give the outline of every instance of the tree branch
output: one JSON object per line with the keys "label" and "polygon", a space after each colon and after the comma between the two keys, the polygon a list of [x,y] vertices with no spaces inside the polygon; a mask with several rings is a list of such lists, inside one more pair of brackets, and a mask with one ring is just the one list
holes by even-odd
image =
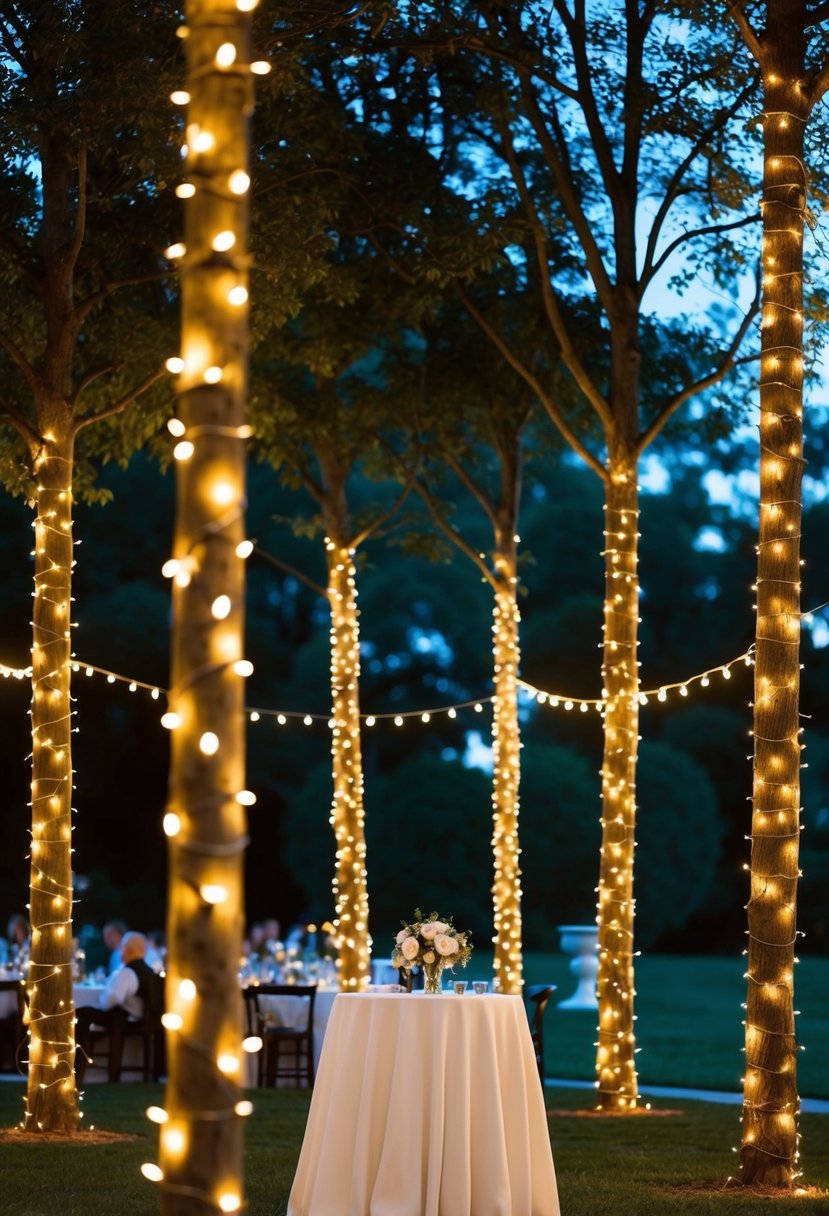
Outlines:
{"label": "tree branch", "polygon": [[443,458],[467,490],[478,503],[494,527],[496,523],[496,513],[491,501],[456,457],[449,450],[444,450]]}
{"label": "tree branch", "polygon": [[437,505],[437,501],[425,483],[419,481],[415,484],[417,492],[424,502],[432,518],[447,538],[471,560],[478,569],[485,581],[489,583],[493,590],[497,590],[498,583],[486,563],[477,550],[472,547],[449,522]]}
{"label": "tree branch", "polygon": [[97,379],[104,375],[121,370],[123,366],[123,361],[118,361],[88,372],[82,379],[72,396],[71,401],[73,408],[77,406],[79,399],[86,388]]}
{"label": "tree branch", "polygon": [[254,545],[253,553],[269,562],[277,568],[297,579],[327,601],[328,597],[327,590],[310,578],[289,564],[265,551],[257,545]]}
{"label": "tree branch", "polygon": [[667,422],[685,402],[699,393],[720,382],[736,364],[736,354],[760,308],[762,295],[762,283],[758,274],[755,296],[731,342],[729,348],[717,369],[707,376],[681,390],[658,414],[636,444],[635,453],[637,459],[664,427]]}
{"label": "tree branch", "polygon": [[68,254],[68,259],[74,268],[84,240],[87,202],[87,146],[83,142],[78,149],[78,200],[74,231]]}
{"label": "tree branch", "polygon": [[515,353],[503,337],[472,302],[462,287],[456,283],[456,289],[465,307],[487,337],[510,365],[524,380],[538,397],[551,419],[568,443],[594,472],[606,482],[608,476],[607,471],[602,463],[581,442],[569,426],[553,400],[549,396],[538,379]]}
{"label": "tree branch", "polygon": [[369,525],[352,540],[351,545],[355,549],[379,529],[384,524],[395,515],[405,502],[415,484],[419,469],[419,459],[405,486],[395,501],[389,509]]}
{"label": "tree branch", "polygon": [[13,406],[4,400],[0,398],[0,409],[2,413],[0,417],[4,416],[8,418],[10,424],[15,427],[32,451],[35,452],[43,446],[43,439],[24,416]]}
{"label": "tree branch", "polygon": [[647,275],[643,274],[642,281],[643,285],[649,284],[677,248],[688,241],[702,236],[727,232],[758,222],[762,216],[757,212],[727,224],[714,224],[683,232],[673,240],[653,263]]}
{"label": "tree branch", "polygon": [[762,69],[764,57],[761,43],[745,14],[743,7],[743,0],[738,0],[727,12],[732,17],[741,33],[749,51]]}
{"label": "tree branch", "polygon": [[158,369],[127,393],[115,403],[96,414],[85,417],[76,422],[74,430],[75,436],[87,427],[122,412],[138,397],[157,381],[165,375],[166,369],[162,367]]}
{"label": "tree branch", "polygon": [[665,188],[664,194],[649,231],[640,279],[642,290],[652,279],[664,263],[664,255],[654,263],[657,242],[665,220],[673,203],[679,195],[682,179],[690,166],[711,138],[739,109],[754,86],[752,81],[738,96],[733,105],[722,110],[700,136],[676,168]]}
{"label": "tree branch", "polygon": [[36,372],[16,343],[0,330],[0,346],[3,346],[20,369],[33,394],[37,395],[40,386],[40,382]]}

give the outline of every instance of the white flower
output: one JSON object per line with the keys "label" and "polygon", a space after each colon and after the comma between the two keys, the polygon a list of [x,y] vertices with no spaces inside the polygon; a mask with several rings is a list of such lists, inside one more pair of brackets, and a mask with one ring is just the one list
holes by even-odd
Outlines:
{"label": "white flower", "polygon": [[405,959],[412,960],[418,955],[420,947],[416,937],[409,935],[400,943],[400,949]]}
{"label": "white flower", "polygon": [[434,945],[438,953],[443,956],[449,956],[459,952],[459,945],[456,939],[448,936],[443,932],[435,937]]}
{"label": "white flower", "polygon": [[398,933],[395,940],[397,945],[400,946],[405,939],[410,936],[409,930],[406,928],[402,928]]}

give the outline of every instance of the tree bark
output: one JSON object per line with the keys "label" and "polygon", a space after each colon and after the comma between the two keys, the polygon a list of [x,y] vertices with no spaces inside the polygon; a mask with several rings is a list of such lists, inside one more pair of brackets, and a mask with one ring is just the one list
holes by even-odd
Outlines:
{"label": "tree bark", "polygon": [[760,512],[758,553],[754,720],[754,772],[751,838],[751,887],[748,905],[746,1039],[741,1176],[743,1183],[790,1188],[796,1175],[798,1100],[793,986],[800,821],[800,741],[799,696],[801,488],[803,468],[803,245],[806,188],[803,161],[803,137],[808,114],[807,97],[802,88],[805,52],[802,4],[788,2],[768,5],[768,25],[761,44],[765,104],[763,203],[763,310],[760,393]]}
{"label": "tree bark", "polygon": [[636,816],[636,767],[638,748],[639,688],[637,655],[639,610],[638,559],[638,494],[636,462],[622,443],[611,447],[606,487],[604,640],[603,645],[603,695],[606,699],[602,777],[602,835],[597,922],[599,928],[597,987],[599,1019],[596,1065],[599,1110],[628,1111],[637,1107],[638,1093],[635,1059],[634,1011],[634,919],[633,876]]}
{"label": "tree bark", "polygon": [[73,564],[72,505],[73,436],[70,428],[54,426],[33,464],[38,483],[35,540],[32,671],[32,823],[30,904],[31,950],[28,984],[29,1008],[29,1063],[24,1127],[29,1131],[75,1131],[79,1118],[74,1076],[74,1040],[72,904],[72,788],[70,662],[71,574]]}
{"label": "tree bark", "polygon": [[[244,536],[245,481],[244,412],[247,350],[247,308],[233,290],[247,287],[247,189],[245,175],[248,157],[248,119],[251,107],[249,19],[231,0],[187,0],[188,170],[196,189],[186,208],[182,295],[182,369],[178,384],[178,416],[193,454],[179,453],[173,554],[174,592],[170,709],[179,719],[172,731],[170,788],[165,828],[169,837],[168,961],[165,1024],[168,1030],[166,1117],[160,1136],[160,1171],[148,1175],[160,1182],[163,1216],[242,1209],[243,1200],[242,1009],[237,976],[244,916],[243,850],[246,844],[243,674],[244,562],[237,549]],[[235,49],[222,62],[219,47]],[[233,241],[215,239],[230,232]]]}

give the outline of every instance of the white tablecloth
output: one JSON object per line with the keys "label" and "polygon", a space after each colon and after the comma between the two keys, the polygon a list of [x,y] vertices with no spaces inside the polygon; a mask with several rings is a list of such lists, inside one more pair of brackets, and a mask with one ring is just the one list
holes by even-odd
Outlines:
{"label": "white tablecloth", "polygon": [[518,996],[368,994],[340,994],[334,1003],[322,1053],[302,1149],[288,1207],[289,1216],[560,1216],[543,1096],[523,1003]]}

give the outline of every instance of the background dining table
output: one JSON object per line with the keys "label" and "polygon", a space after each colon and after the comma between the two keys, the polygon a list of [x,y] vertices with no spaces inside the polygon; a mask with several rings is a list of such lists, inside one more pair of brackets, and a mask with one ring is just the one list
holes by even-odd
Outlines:
{"label": "background dining table", "polygon": [[523,1002],[518,996],[372,993],[337,995],[325,1038],[302,1148],[288,1206],[288,1216],[561,1216],[543,1096]]}

